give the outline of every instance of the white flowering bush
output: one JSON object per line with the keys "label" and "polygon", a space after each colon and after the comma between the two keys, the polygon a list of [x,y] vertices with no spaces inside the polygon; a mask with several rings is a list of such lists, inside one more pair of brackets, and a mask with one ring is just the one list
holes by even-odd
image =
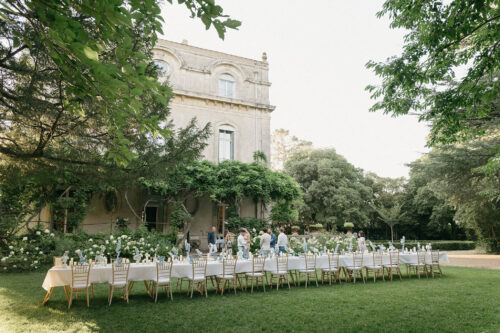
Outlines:
{"label": "white flowering bush", "polygon": [[136,247],[144,259],[148,254],[150,257],[159,256],[167,257],[174,246],[171,236],[154,232],[149,232],[144,228],[137,232],[125,229],[116,234],[111,235],[99,234],[92,235],[82,232],[64,235],[56,234],[50,230],[35,229],[22,236],[9,240],[8,244],[3,244],[0,248],[0,272],[28,270],[35,270],[43,267],[45,269],[52,264],[54,256],[62,256],[65,251],[69,251],[70,257],[77,261],[79,257],[76,251],[80,250],[83,256],[94,260],[97,255],[105,255],[108,259],[115,258],[118,240],[121,244],[119,257],[133,259]]}
{"label": "white flowering bush", "polygon": [[0,249],[0,272],[27,270],[33,270],[37,269],[42,265],[52,260],[52,255],[56,247],[56,235],[47,229],[43,230],[39,229],[34,229],[27,234],[13,239],[8,242],[6,246]]}
{"label": "white flowering bush", "polygon": [[312,247],[316,248],[317,250],[322,251],[326,245],[327,250],[334,251],[338,244],[338,248],[339,254],[342,250],[346,250],[351,242],[354,250],[357,244],[355,237],[351,235],[341,234],[335,234],[321,233],[315,236],[307,238],[294,237],[290,237],[289,242],[289,248],[291,252],[298,253],[304,253],[303,244],[305,240],[306,243],[309,250]]}

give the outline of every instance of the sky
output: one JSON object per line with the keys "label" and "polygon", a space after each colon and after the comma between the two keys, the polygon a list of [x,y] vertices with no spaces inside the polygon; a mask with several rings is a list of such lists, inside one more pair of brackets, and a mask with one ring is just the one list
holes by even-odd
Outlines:
{"label": "sky", "polygon": [[364,88],[369,84],[377,84],[380,80],[364,66],[368,60],[382,61],[391,56],[401,54],[404,31],[389,29],[389,18],[377,19],[376,12],[381,9],[383,1],[375,0],[220,0],[215,2],[224,8],[224,13],[243,22],[239,30],[229,30],[224,40],[219,39],[215,29],[206,30],[200,20],[190,18],[188,10],[181,5],[171,5],[167,3],[162,6],[165,21],[163,38],[178,42],[186,39],[191,45],[260,60],[263,52],[267,53],[269,65],[270,91],[270,102],[277,107],[271,116],[271,129],[283,128],[301,139],[312,141],[316,148],[334,148],[355,166],[385,177],[408,177],[408,169],[405,164],[415,160],[428,150],[425,145],[429,127],[412,116],[394,118],[379,111],[375,113],[368,111],[374,102]]}

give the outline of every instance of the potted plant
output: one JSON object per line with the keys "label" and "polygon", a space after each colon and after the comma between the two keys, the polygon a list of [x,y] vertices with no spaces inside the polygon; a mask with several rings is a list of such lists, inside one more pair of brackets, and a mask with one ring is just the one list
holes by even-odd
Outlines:
{"label": "potted plant", "polygon": [[320,223],[316,223],[318,224],[314,224],[310,226],[312,230],[312,232],[321,232],[323,229],[323,225]]}
{"label": "potted plant", "polygon": [[344,224],[344,228],[346,229],[348,234],[352,234],[352,231],[354,227],[354,224],[350,222],[345,222]]}

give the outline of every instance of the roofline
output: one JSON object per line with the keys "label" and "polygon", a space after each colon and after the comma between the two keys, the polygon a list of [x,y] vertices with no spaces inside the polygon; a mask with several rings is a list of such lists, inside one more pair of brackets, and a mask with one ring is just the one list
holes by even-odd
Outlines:
{"label": "roofline", "polygon": [[178,45],[182,47],[191,48],[193,48],[218,54],[225,56],[228,56],[238,58],[247,61],[254,62],[266,67],[268,66],[268,62],[266,61],[258,60],[228,53],[223,52],[210,49],[208,49],[188,44],[181,43],[165,39],[158,38],[157,42],[155,43],[155,47],[152,48],[160,47],[159,43],[163,42],[172,43]]}

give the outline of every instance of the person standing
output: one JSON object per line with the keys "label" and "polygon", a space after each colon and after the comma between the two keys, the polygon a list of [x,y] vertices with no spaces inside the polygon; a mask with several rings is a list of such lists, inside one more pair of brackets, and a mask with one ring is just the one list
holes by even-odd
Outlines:
{"label": "person standing", "polygon": [[240,229],[240,234],[237,239],[238,247],[238,252],[241,252],[243,256],[244,258],[245,256],[247,242],[245,236],[245,231],[244,229]]}
{"label": "person standing", "polygon": [[280,255],[281,253],[285,253],[286,249],[286,247],[288,244],[288,239],[286,235],[284,233],[284,229],[282,226],[279,230],[280,233],[279,234],[277,239],[277,243]]}
{"label": "person standing", "polygon": [[271,238],[270,246],[271,250],[275,251],[274,250],[276,245],[276,235],[273,233],[271,227],[270,229],[269,227],[268,232]]}
{"label": "person standing", "polygon": [[269,231],[265,228],[262,229],[263,233],[260,237],[260,240],[261,254],[267,257],[271,248],[270,244],[271,242],[271,237],[269,233],[266,232]]}
{"label": "person standing", "polygon": [[216,245],[216,228],[217,227],[213,226],[208,234],[208,245],[209,249],[214,246]]}

